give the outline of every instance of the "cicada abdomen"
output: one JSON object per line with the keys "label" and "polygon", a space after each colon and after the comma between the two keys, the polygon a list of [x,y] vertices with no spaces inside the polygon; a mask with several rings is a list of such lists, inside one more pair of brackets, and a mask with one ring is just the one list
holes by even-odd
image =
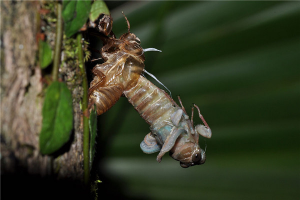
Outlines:
{"label": "cicada abdomen", "polygon": [[189,118],[179,98],[182,107],[179,107],[176,103],[167,93],[160,89],[145,78],[141,76],[135,86],[124,91],[125,96],[127,97],[129,101],[150,126],[151,131],[140,144],[140,146],[144,153],[151,153],[160,152],[157,157],[157,161],[161,162],[163,156],[166,152],[170,152],[170,155],[176,160],[180,161],[180,165],[185,168],[190,166],[203,164],[206,160],[205,151],[201,149],[198,143],[199,138],[199,134],[210,139],[211,135],[211,131],[200,112],[199,108],[195,105],[199,112],[199,115],[205,125],[198,125],[194,127],[192,122]]}
{"label": "cicada abdomen", "polygon": [[[142,47],[140,45],[140,40],[132,33],[130,33],[130,25],[126,17],[125,18],[128,24],[128,32],[124,34],[117,40],[114,35],[115,34],[108,33],[111,29],[111,25],[106,28],[105,24],[109,19],[104,17],[105,20],[100,20],[98,27],[100,32],[103,32],[104,36],[100,36],[104,45],[101,50],[101,54],[102,58],[105,62],[94,67],[92,71],[95,76],[90,85],[89,92],[89,107],[96,103],[97,112],[99,116],[112,107],[118,100],[121,96],[124,90],[135,86],[144,68],[144,55]],[[111,38],[106,36],[111,34]],[[112,19],[110,16],[111,23],[112,25]]]}

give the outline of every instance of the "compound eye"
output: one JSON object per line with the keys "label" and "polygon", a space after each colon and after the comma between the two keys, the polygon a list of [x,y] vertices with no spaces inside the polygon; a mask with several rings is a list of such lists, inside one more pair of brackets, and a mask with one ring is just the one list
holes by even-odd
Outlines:
{"label": "compound eye", "polygon": [[201,161],[201,156],[200,152],[195,152],[197,153],[194,153],[192,157],[192,161],[195,163],[197,163]]}

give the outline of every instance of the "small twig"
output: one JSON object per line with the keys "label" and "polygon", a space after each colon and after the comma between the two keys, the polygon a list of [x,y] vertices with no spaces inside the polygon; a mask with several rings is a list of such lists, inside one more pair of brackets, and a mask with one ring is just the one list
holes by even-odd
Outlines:
{"label": "small twig", "polygon": [[[78,33],[77,38],[78,58],[80,70],[81,70],[83,82],[82,86],[83,88],[83,94],[82,107],[83,113],[87,111],[88,105],[88,85],[85,68],[84,64],[84,60],[82,46],[82,42],[81,44],[82,39],[82,35]],[[89,177],[90,173],[89,162],[90,158],[89,157],[89,139],[90,141],[89,134],[89,121],[88,116],[87,116],[83,114],[83,136],[84,134],[83,143],[84,165],[84,181],[87,186],[89,183]]]}
{"label": "small twig", "polygon": [[[88,105],[87,100],[88,96],[87,89],[87,82],[86,73],[84,65],[83,55],[82,44],[81,45],[82,37],[80,33],[79,35],[78,33],[77,38],[78,58],[80,70],[81,70],[83,82],[82,86],[83,88],[83,93],[82,108],[83,112],[85,112],[87,108]],[[89,134],[88,117],[85,115],[83,115],[83,132],[84,138],[83,143],[84,163],[84,180],[86,184],[88,183],[89,179]]]}
{"label": "small twig", "polygon": [[58,76],[59,68],[61,60],[61,49],[62,43],[63,29],[62,10],[62,5],[59,1],[57,4],[57,18],[56,31],[55,46],[54,53],[54,57],[52,73],[52,79],[53,81],[57,81],[58,80]]}

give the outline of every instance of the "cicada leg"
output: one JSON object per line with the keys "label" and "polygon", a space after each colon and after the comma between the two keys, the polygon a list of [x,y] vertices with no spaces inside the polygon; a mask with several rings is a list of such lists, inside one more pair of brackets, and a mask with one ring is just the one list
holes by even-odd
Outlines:
{"label": "cicada leg", "polygon": [[212,133],[210,128],[206,121],[205,120],[203,116],[202,114],[201,116],[200,110],[198,106],[194,104],[194,107],[196,107],[198,111],[199,116],[202,121],[205,124],[203,125],[197,125],[195,128],[198,133],[204,137],[209,138],[211,138]]}
{"label": "cicada leg", "polygon": [[161,162],[162,158],[163,155],[167,152],[171,150],[175,144],[175,143],[177,139],[181,134],[185,132],[185,129],[181,128],[178,129],[174,127],[171,132],[169,136],[167,138],[160,152],[157,157],[157,161],[160,162]]}
{"label": "cicada leg", "polygon": [[183,110],[185,114],[187,114],[185,109],[180,98],[180,96],[178,96],[178,99],[182,108],[182,110]]}

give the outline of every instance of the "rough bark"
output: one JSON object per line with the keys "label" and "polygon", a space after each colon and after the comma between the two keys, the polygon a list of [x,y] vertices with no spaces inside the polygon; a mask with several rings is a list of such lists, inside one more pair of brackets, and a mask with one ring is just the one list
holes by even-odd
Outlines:
{"label": "rough bark", "polygon": [[[79,104],[82,96],[81,79],[79,78],[75,81],[69,81],[67,84],[73,95],[74,121],[74,128],[71,140],[58,154],[52,157],[41,155],[39,151],[39,136],[42,124],[42,108],[44,96],[44,90],[47,85],[42,80],[44,72],[39,68],[37,60],[37,53],[38,47],[36,39],[36,35],[38,31],[36,23],[38,13],[39,3],[31,1],[5,1],[1,3],[1,41],[2,45],[1,50],[1,174],[12,173],[17,173],[21,168],[24,173],[45,176],[51,176],[60,179],[82,180],[83,176],[82,129],[82,115]],[[78,68],[75,66],[67,66],[65,63],[60,76],[63,81],[73,79],[75,74],[80,77]]]}

